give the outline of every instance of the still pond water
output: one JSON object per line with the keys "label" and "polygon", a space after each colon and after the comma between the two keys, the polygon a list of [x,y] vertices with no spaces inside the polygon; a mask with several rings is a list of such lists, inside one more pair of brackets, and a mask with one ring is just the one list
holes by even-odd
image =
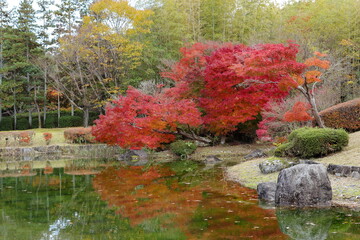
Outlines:
{"label": "still pond water", "polygon": [[8,240],[95,239],[201,239],[360,239],[360,213],[342,209],[298,211],[294,210],[277,210],[259,206],[255,191],[242,187],[237,184],[224,181],[221,169],[217,168],[205,169],[190,161],[177,162],[143,168],[139,167],[123,167],[100,164],[87,168],[75,164],[60,168],[53,168],[49,165],[42,169],[34,169],[29,165],[24,165],[18,170],[4,170],[0,172],[0,239]]}

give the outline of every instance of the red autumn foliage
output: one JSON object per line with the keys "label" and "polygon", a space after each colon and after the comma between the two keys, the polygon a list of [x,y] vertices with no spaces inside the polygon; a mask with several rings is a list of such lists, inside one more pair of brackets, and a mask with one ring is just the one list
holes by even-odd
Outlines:
{"label": "red autumn foliage", "polygon": [[282,88],[281,84],[291,78],[292,75],[301,73],[305,67],[303,64],[296,62],[296,55],[298,51],[297,45],[293,44],[286,46],[282,44],[265,44],[252,47],[248,47],[243,45],[237,45],[220,48],[207,58],[208,63],[205,72],[205,85],[201,102],[201,107],[205,109],[206,114],[204,120],[210,130],[219,135],[224,135],[231,131],[235,130],[238,124],[254,119],[268,101],[283,98],[288,94],[288,87]]}
{"label": "red autumn foliage", "polygon": [[284,116],[283,120],[289,122],[298,121],[300,122],[305,121],[309,121],[313,119],[308,112],[309,111],[311,106],[309,104],[302,102],[296,102],[291,111],[286,112],[284,115]]}
{"label": "red autumn foliage", "polygon": [[29,132],[25,131],[27,132],[21,132],[19,136],[19,139],[18,140],[20,144],[30,144],[32,140],[32,136],[33,135],[29,134]]}
{"label": "red autumn foliage", "polygon": [[43,133],[43,136],[45,141],[47,145],[49,144],[52,138],[52,133],[45,132],[47,133]]}
{"label": "red autumn foliage", "polygon": [[196,107],[195,103],[191,100],[186,99],[178,100],[174,98],[168,97],[161,93],[155,96],[147,95],[129,86],[126,96],[121,96],[106,107],[106,115],[101,115],[99,119],[95,121],[96,125],[92,127],[92,132],[96,140],[108,143],[114,145],[118,145],[124,148],[138,149],[143,147],[147,147],[155,149],[161,147],[163,143],[168,143],[175,140],[175,133],[180,125],[185,125],[191,127],[199,126],[202,122],[200,118],[201,114]]}

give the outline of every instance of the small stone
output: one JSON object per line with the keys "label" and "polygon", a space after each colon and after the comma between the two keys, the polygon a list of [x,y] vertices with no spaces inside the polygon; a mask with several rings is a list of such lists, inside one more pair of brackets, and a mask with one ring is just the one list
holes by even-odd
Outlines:
{"label": "small stone", "polygon": [[257,149],[253,151],[249,154],[244,157],[247,160],[255,159],[256,158],[267,157],[267,154],[261,150]]}
{"label": "small stone", "polygon": [[274,182],[266,182],[258,184],[257,189],[258,196],[259,200],[263,201],[270,204],[274,204],[275,202],[276,183]]}
{"label": "small stone", "polygon": [[222,160],[216,156],[214,155],[208,155],[210,156],[206,156],[205,161],[204,159],[205,164],[214,164],[224,161]]}
{"label": "small stone", "polygon": [[259,166],[260,170],[263,174],[267,174],[279,171],[290,166],[292,166],[293,163],[286,161],[288,160],[282,159],[266,159],[266,160],[260,163]]}
{"label": "small stone", "polygon": [[354,171],[351,173],[351,177],[353,178],[360,179],[360,173],[356,171]]}

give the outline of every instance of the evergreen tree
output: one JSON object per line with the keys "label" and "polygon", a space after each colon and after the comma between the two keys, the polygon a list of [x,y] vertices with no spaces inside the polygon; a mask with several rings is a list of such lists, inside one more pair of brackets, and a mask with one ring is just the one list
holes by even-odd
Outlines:
{"label": "evergreen tree", "polygon": [[[28,0],[24,0],[20,2],[20,6],[17,12],[17,20],[16,25],[17,27],[16,36],[19,40],[18,52],[19,50],[23,57],[16,64],[21,64],[22,68],[16,73],[19,75],[16,79],[23,90],[16,98],[21,102],[23,110],[27,110],[29,114],[29,126],[32,127],[32,113],[34,110],[34,105],[38,110],[38,114],[40,114],[38,103],[39,99],[38,93],[40,88],[39,83],[33,76],[37,75],[38,71],[36,67],[31,63],[30,58],[35,56],[35,55],[39,54],[39,48],[35,34],[36,28],[35,21],[36,23],[35,11],[32,5],[32,1]],[[15,118],[14,125],[16,129],[16,110],[14,110],[14,120]]]}
{"label": "evergreen tree", "polygon": [[[10,22],[9,13],[6,9],[7,9],[7,4],[6,0],[0,0],[0,95],[1,93],[1,88],[3,80],[3,70],[4,62],[3,53],[4,35],[7,28]],[[3,106],[1,96],[0,99],[0,123],[1,125],[2,117],[2,110]]]}

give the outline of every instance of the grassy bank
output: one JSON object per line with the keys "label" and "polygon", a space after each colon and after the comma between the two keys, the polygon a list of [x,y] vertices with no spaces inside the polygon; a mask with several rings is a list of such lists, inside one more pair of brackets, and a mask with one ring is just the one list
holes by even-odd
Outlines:
{"label": "grassy bank", "polygon": [[[64,131],[69,128],[51,128],[45,129],[47,128],[44,128],[40,129],[31,129],[26,131],[31,131],[35,132],[35,136],[33,137],[32,142],[33,143],[28,146],[42,146],[46,145],[45,139],[44,138],[43,133],[50,133],[52,134],[52,138],[50,144],[64,145],[68,145],[67,144],[64,137]],[[6,143],[4,139],[1,139],[0,143],[0,147],[5,147]],[[19,146],[19,144],[18,144],[11,139],[10,147],[11,146]],[[14,132],[24,132],[22,131],[1,131],[0,133],[5,133],[3,134]]]}

